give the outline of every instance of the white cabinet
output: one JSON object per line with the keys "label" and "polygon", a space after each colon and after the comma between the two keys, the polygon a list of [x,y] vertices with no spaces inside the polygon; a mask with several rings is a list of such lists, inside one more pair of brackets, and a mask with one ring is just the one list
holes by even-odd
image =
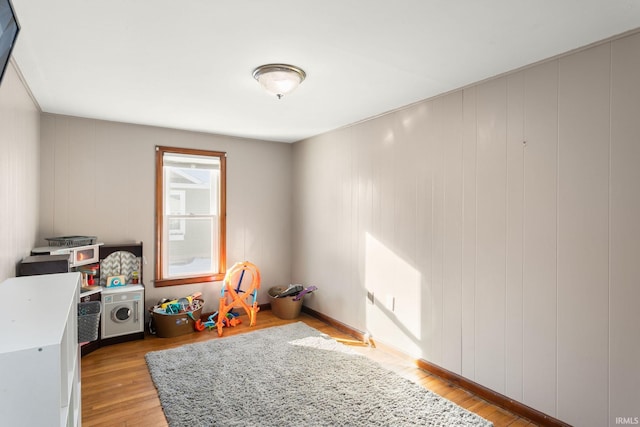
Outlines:
{"label": "white cabinet", "polygon": [[2,303],[0,310],[0,415],[2,425],[21,426],[77,426],[81,425],[80,412],[80,360],[77,336],[77,307],[80,285],[80,272],[10,278],[0,284]]}

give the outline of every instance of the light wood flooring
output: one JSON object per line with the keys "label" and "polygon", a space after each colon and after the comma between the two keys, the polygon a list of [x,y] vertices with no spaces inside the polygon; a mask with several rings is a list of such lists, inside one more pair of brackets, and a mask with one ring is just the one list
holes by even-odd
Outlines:
{"label": "light wood flooring", "polygon": [[[144,356],[147,352],[175,347],[185,344],[219,338],[216,331],[205,331],[201,333],[194,333],[173,338],[159,338],[149,335],[145,339],[103,347],[83,357],[81,361],[82,395],[82,425],[86,427],[97,426],[140,426],[161,427],[167,425],[154,385],[148,372]],[[247,316],[241,316],[243,323],[236,327],[225,328],[224,337],[267,327],[276,326],[298,321],[302,321],[315,328],[356,349],[363,354],[432,391],[493,422],[495,426],[533,426],[536,425],[503,409],[490,404],[474,395],[416,367],[413,361],[401,354],[380,346],[368,347],[319,320],[303,313],[296,320],[281,320],[267,310],[258,313],[256,326],[249,328]]]}

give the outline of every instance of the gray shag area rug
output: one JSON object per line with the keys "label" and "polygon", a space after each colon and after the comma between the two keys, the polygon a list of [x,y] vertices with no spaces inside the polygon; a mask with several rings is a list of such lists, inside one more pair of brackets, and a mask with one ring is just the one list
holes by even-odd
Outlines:
{"label": "gray shag area rug", "polygon": [[493,426],[491,423],[387,369],[301,322],[264,329],[249,333],[192,344],[172,349],[147,353],[145,358],[170,427],[224,426]]}

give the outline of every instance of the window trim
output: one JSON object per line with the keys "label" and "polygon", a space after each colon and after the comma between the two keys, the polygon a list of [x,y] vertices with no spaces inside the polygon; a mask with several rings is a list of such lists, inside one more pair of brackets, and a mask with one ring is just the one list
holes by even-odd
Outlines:
{"label": "window trim", "polygon": [[[156,146],[155,206],[155,279],[154,283],[155,287],[159,287],[210,282],[223,280],[226,272],[226,152],[161,146]],[[164,217],[163,202],[163,157],[165,153],[169,153],[218,157],[220,161],[220,214],[219,262],[219,272],[211,275],[185,277],[170,279],[162,279],[163,270],[162,251]]]}

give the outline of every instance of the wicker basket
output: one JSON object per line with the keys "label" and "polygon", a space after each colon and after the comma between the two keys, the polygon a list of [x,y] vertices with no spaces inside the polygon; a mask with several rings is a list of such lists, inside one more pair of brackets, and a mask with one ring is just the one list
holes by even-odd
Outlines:
{"label": "wicker basket", "polygon": [[189,333],[194,332],[194,324],[196,320],[201,318],[202,310],[205,302],[202,299],[199,308],[191,312],[192,317],[188,314],[186,312],[174,314],[168,314],[157,312],[152,308],[149,310],[151,314],[150,319],[150,329],[152,333],[161,338],[170,338]]}
{"label": "wicker basket", "polygon": [[98,331],[101,309],[101,305],[100,301],[90,301],[86,302],[78,303],[78,343],[93,341],[98,340]]}
{"label": "wicker basket", "polygon": [[294,319],[298,317],[301,311],[303,301],[303,297],[296,300],[296,295],[280,297],[275,297],[278,295],[287,289],[287,288],[277,286],[269,288],[268,292],[272,313],[276,316],[282,319]]}

